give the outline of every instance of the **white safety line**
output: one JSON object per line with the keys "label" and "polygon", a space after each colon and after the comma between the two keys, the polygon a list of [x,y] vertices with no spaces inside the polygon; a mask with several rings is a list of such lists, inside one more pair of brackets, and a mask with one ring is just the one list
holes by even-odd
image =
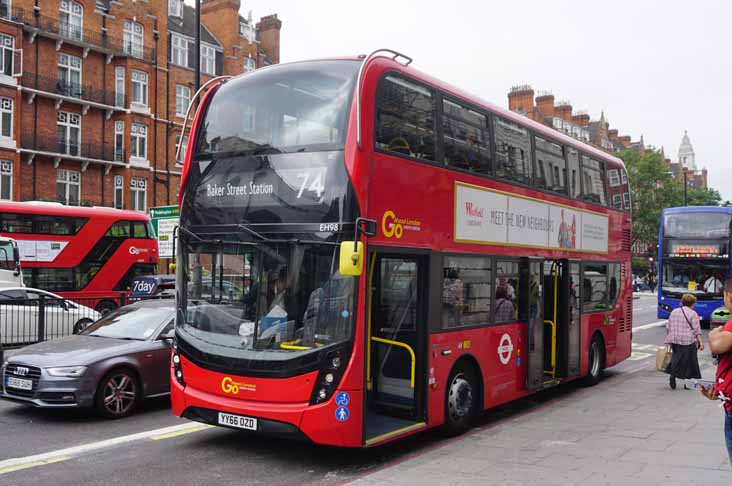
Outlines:
{"label": "white safety line", "polygon": [[157,437],[171,434],[180,435],[192,429],[191,432],[204,429],[200,423],[192,422],[118,437],[82,445],[57,450],[45,453],[22,457],[7,459],[0,462],[0,472],[9,472],[20,469],[27,465],[30,467],[37,465],[50,464],[56,459],[62,460],[89,452],[145,439]]}
{"label": "white safety line", "polygon": [[662,320],[664,321],[659,321],[654,323],[633,327],[633,331],[639,331],[657,327],[665,326],[667,322],[666,320]]}

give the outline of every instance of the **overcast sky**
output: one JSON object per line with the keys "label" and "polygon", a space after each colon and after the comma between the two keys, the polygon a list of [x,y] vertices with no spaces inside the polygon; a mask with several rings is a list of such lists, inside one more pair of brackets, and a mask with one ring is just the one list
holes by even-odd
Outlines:
{"label": "overcast sky", "polygon": [[576,110],[586,110],[594,121],[603,109],[611,127],[638,140],[642,133],[647,144],[664,148],[667,156],[675,160],[684,130],[688,130],[696,155],[697,166],[708,168],[710,185],[720,191],[724,199],[732,199],[732,2],[719,0],[687,1],[616,0],[612,2],[555,0],[518,1],[441,1],[374,0],[364,1],[242,0],[241,14],[246,15],[251,8],[255,19],[276,12],[283,23],[281,35],[281,62],[337,55],[366,53],[385,46],[413,56],[415,67],[507,108],[507,94],[512,85],[531,84],[536,91],[550,90],[558,100],[569,100]]}

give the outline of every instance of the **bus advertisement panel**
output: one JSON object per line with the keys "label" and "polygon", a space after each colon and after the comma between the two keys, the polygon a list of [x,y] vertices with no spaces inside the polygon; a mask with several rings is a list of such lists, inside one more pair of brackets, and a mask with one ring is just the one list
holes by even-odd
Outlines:
{"label": "bus advertisement panel", "polygon": [[58,203],[36,202],[0,202],[0,236],[12,237],[17,241],[25,285],[55,293],[67,298],[94,299],[93,306],[99,312],[107,312],[118,307],[120,292],[128,292],[135,276],[154,274],[158,260],[157,242],[151,228],[149,216],[139,212],[97,207],[70,207]]}
{"label": "bus advertisement panel", "polygon": [[732,218],[732,207],[688,207],[668,208],[663,211],[659,233],[658,248],[658,318],[666,319],[674,308],[679,307],[683,294],[690,293],[698,299],[695,309],[703,321],[710,321],[715,310],[724,307],[723,296],[723,285],[730,271],[730,261],[729,254]]}
{"label": "bus advertisement panel", "polygon": [[477,412],[577,378],[596,384],[605,368],[625,360],[631,353],[632,317],[629,188],[621,160],[522,117],[479,100],[413,69],[394,52],[387,55],[283,64],[210,84],[195,115],[183,173],[177,264],[177,320],[171,369],[172,409],[176,415],[211,424],[350,447],[371,447],[438,425],[454,435],[465,430]]}

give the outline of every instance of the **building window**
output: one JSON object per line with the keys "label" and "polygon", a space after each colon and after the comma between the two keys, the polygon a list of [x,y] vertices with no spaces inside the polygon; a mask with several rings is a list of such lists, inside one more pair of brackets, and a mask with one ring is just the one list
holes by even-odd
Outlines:
{"label": "building window", "polygon": [[626,184],[628,183],[628,179],[626,170],[624,169],[620,169],[620,176],[621,182],[622,184]]}
{"label": "building window", "polygon": [[622,210],[623,208],[623,202],[622,195],[620,194],[616,194],[612,196],[612,202],[613,208]]}
{"label": "building window", "polygon": [[176,135],[176,152],[180,143],[180,156],[176,161],[179,165],[184,163],[189,137],[187,135],[183,137],[182,144],[181,141],[180,135]]}
{"label": "building window", "polygon": [[80,203],[80,184],[81,172],[63,169],[58,169],[57,174],[56,189],[57,187],[57,201],[65,204],[78,206]]}
{"label": "building window", "polygon": [[144,160],[147,160],[147,126],[141,124],[133,123],[131,126],[131,157]]}
{"label": "building window", "polygon": [[115,106],[120,107],[125,107],[125,67],[119,66],[115,68]]}
{"label": "building window", "polygon": [[62,53],[59,54],[58,69],[58,83],[57,87],[60,94],[81,99],[82,94],[81,81],[82,77],[81,64],[81,58]]}
{"label": "building window", "polygon": [[[3,75],[12,76],[14,73],[14,44],[15,38],[11,36],[0,34],[0,68]],[[2,7],[2,3],[0,3],[0,10]]]}
{"label": "building window", "polygon": [[4,97],[0,97],[0,137],[11,139],[13,138],[13,99]]}
{"label": "building window", "polygon": [[144,106],[148,106],[148,74],[145,72],[133,70],[132,73],[132,103]]}
{"label": "building window", "polygon": [[626,191],[623,195],[624,205],[624,209],[630,211],[631,209],[631,200],[630,193]]}
{"label": "building window", "polygon": [[501,178],[529,185],[531,178],[531,144],[528,130],[521,126],[496,116],[495,122],[496,156],[496,175]]}
{"label": "building window", "polygon": [[123,209],[124,205],[124,191],[124,177],[120,175],[114,176],[114,208],[119,209]]}
{"label": "building window", "polygon": [[81,126],[81,117],[78,113],[57,112],[57,132],[58,152],[69,155],[80,156]]}
{"label": "building window", "polygon": [[0,160],[0,200],[12,200],[13,167],[13,162],[6,160]]}
{"label": "building window", "polygon": [[183,0],[168,0],[168,15],[180,18],[184,17],[183,16]]}
{"label": "building window", "polygon": [[201,57],[200,62],[201,66],[201,71],[206,74],[212,75],[212,76],[216,74],[215,69],[215,57],[216,52],[214,48],[208,45],[202,44],[200,45],[201,52]]}
{"label": "building window", "polygon": [[176,115],[180,117],[185,117],[187,111],[189,106],[190,100],[190,88],[186,86],[180,85],[176,85]]}
{"label": "building window", "polygon": [[620,185],[621,184],[621,180],[617,169],[610,169],[607,173],[610,187],[616,187]]}
{"label": "building window", "polygon": [[247,57],[244,61],[244,72],[248,72],[252,71],[256,69],[256,61],[255,59],[251,57]]}
{"label": "building window", "polygon": [[171,62],[177,65],[187,67],[188,65],[188,41],[184,38],[180,36],[173,34],[171,37]]}
{"label": "building window", "polygon": [[247,39],[250,43],[254,43],[256,39],[256,34],[254,26],[247,22],[240,21],[239,26],[239,34]]}
{"label": "building window", "polygon": [[123,50],[125,54],[140,58],[143,58],[144,38],[144,27],[139,23],[128,20],[124,21],[123,42]]}
{"label": "building window", "polygon": [[72,39],[78,40],[82,40],[83,24],[83,8],[81,4],[70,0],[61,0],[60,9],[60,32],[62,36]]}
{"label": "building window", "polygon": [[0,17],[4,18],[8,18],[10,17],[11,7],[11,0],[0,0]]}
{"label": "building window", "polygon": [[146,192],[147,184],[147,180],[139,177],[132,177],[130,181],[131,203],[131,209],[144,212],[146,211],[147,191]]}
{"label": "building window", "polygon": [[114,161],[125,161],[124,146],[124,121],[116,121],[115,124],[114,152]]}
{"label": "building window", "polygon": [[491,303],[491,261],[489,257],[446,256],[444,260],[443,273],[443,283],[441,300],[442,328],[450,328],[486,324],[490,323]]}
{"label": "building window", "polygon": [[381,80],[377,91],[376,130],[376,148],[410,157],[433,161],[435,160],[434,117],[435,106],[431,91],[424,87],[395,76],[387,76]]}

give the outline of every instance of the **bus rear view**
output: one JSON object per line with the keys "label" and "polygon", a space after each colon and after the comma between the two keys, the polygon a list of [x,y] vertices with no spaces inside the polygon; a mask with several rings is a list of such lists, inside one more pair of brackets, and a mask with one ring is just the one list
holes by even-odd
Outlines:
{"label": "bus rear view", "polygon": [[713,312],[724,305],[723,298],[723,284],[730,271],[729,249],[730,245],[730,226],[732,222],[732,208],[720,207],[680,207],[664,209],[659,237],[659,248],[658,261],[659,265],[658,318],[666,319],[674,308],[679,307],[682,295],[688,293],[696,296],[698,302],[695,308],[703,321],[709,321]]}

